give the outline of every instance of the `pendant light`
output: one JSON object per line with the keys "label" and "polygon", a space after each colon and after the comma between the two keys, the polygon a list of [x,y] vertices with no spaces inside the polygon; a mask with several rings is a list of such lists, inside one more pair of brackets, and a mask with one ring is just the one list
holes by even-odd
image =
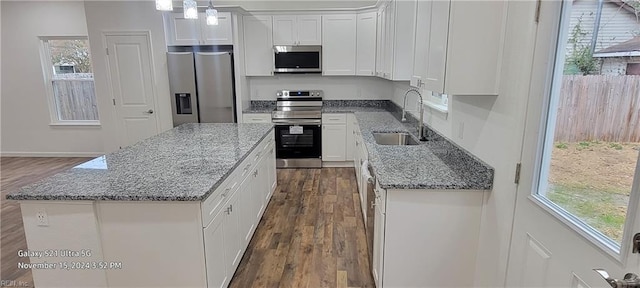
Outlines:
{"label": "pendant light", "polygon": [[184,0],[183,2],[184,16],[185,19],[198,19],[197,2],[194,0]]}
{"label": "pendant light", "polygon": [[155,0],[156,4],[156,10],[163,11],[173,11],[173,5],[172,0]]}
{"label": "pendant light", "polygon": [[207,9],[206,10],[206,21],[207,25],[218,25],[218,11],[215,9],[214,8],[211,1],[209,1],[209,5]]}

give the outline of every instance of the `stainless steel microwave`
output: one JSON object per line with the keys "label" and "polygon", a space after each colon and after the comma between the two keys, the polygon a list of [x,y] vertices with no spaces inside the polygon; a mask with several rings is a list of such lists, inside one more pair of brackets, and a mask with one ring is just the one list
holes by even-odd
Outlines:
{"label": "stainless steel microwave", "polygon": [[322,46],[318,45],[290,46],[278,46],[274,46],[274,73],[322,73]]}

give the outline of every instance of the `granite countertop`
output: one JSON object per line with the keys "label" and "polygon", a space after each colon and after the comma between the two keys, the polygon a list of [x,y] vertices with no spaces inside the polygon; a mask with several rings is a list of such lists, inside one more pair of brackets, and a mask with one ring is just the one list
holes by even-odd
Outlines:
{"label": "granite countertop", "polygon": [[[373,138],[373,132],[409,132],[417,140],[417,119],[407,114],[408,121],[404,123],[399,121],[402,109],[390,101],[386,100],[325,100],[322,113],[354,113],[358,122],[362,136],[368,151],[369,160],[373,168],[374,173],[381,187],[387,189],[450,189],[473,190],[488,190],[492,189],[494,169],[470,153],[431,129],[427,127],[426,134],[428,140],[418,145],[397,146],[393,145],[378,145]],[[276,106],[275,101],[252,101],[251,106],[243,112],[250,113],[270,113]]]}
{"label": "granite countertop", "polygon": [[225,178],[229,175],[273,128],[273,124],[242,124],[222,123],[192,124],[182,125],[110,154],[105,155],[20,189],[8,195],[6,199],[17,200],[108,200],[131,201],[199,201],[204,199],[222,183]]}
{"label": "granite countertop", "polygon": [[431,130],[426,131],[427,140],[418,145],[408,145],[402,146],[377,144],[373,136],[373,132],[409,132],[416,140],[417,130],[414,122],[407,124],[400,122],[391,112],[363,112],[355,111],[355,115],[368,152],[368,158],[376,178],[382,188],[387,189],[450,189],[473,190],[490,190],[492,186],[494,170],[489,166],[468,152]]}

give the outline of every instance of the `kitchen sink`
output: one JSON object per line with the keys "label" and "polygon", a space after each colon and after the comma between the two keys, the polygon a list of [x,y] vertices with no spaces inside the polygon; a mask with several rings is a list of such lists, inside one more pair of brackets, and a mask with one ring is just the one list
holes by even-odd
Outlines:
{"label": "kitchen sink", "polygon": [[382,145],[418,145],[419,143],[412,137],[407,133],[398,132],[396,133],[375,133],[374,131],[373,135],[375,140],[377,144]]}

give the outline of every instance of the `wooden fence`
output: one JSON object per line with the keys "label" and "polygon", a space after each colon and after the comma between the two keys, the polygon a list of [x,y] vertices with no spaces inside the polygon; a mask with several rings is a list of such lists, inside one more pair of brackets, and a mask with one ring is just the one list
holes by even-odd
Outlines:
{"label": "wooden fence", "polygon": [[589,76],[564,76],[558,107],[555,135],[555,141],[562,142],[592,141],[623,142],[640,142],[640,76],[587,75]]}
{"label": "wooden fence", "polygon": [[93,79],[65,79],[61,80],[52,80],[56,104],[60,120],[98,120],[98,110],[96,100],[94,83]]}

